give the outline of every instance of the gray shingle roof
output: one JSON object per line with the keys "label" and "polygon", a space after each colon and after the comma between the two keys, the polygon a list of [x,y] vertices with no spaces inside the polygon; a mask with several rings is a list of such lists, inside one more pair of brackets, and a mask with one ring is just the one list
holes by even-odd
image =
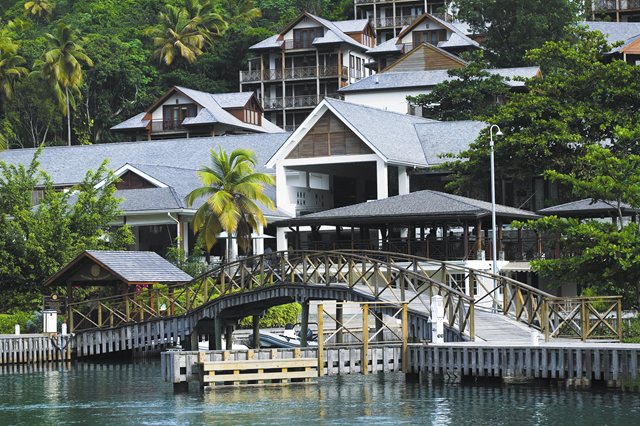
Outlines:
{"label": "gray shingle roof", "polygon": [[[546,215],[554,215],[566,217],[596,217],[613,215],[617,215],[617,208],[615,202],[596,201],[592,199],[587,198],[542,209],[538,211],[539,214]],[[640,209],[634,208],[626,203],[622,203],[622,209],[623,215],[630,216],[636,213],[640,212]]]}
{"label": "gray shingle roof", "polygon": [[145,114],[147,113],[143,112],[136,115],[116,125],[111,128],[113,130],[125,130],[144,129],[149,124],[150,120],[144,120]]}
{"label": "gray shingle roof", "polygon": [[580,24],[585,25],[592,31],[599,31],[606,37],[608,44],[613,44],[619,42],[625,42],[632,37],[640,34],[640,22],[608,22],[586,21]]}
{"label": "gray shingle roof", "polygon": [[[344,32],[357,32],[363,30],[367,23],[366,19],[357,20],[339,21],[333,22],[312,14],[305,12],[306,16],[316,21],[326,28],[324,36],[316,38],[312,44],[314,45],[333,44],[343,42],[349,44],[362,50],[365,51],[370,48],[358,42]],[[265,49],[280,48],[284,41],[280,39],[283,33],[279,33],[251,46],[250,49]]]}
{"label": "gray shingle roof", "polygon": [[[220,123],[231,127],[260,133],[264,132],[269,133],[282,132],[281,128],[263,118],[262,122],[262,126],[246,123],[240,120],[224,109],[227,108],[239,108],[245,105],[253,94],[253,92],[220,93],[214,94],[191,89],[185,87],[175,86],[176,89],[191,99],[202,107],[198,114],[194,117],[189,117],[183,120],[182,125],[188,126]],[[148,125],[149,121],[143,119],[146,113],[141,113],[111,128],[116,131],[142,129]]]}
{"label": "gray shingle roof", "polygon": [[369,21],[366,19],[359,19],[355,20],[332,21],[337,28],[346,33],[351,32],[359,32],[363,31],[366,27]]}
{"label": "gray shingle roof", "polygon": [[182,197],[181,199],[172,187],[154,188],[118,190],[114,195],[122,200],[119,206],[123,213],[150,211],[158,211],[179,210],[186,207]]}
{"label": "gray shingle roof", "polygon": [[373,48],[369,49],[366,53],[372,54],[379,53],[400,52],[404,46],[397,44],[397,38],[393,38],[379,44]]}
{"label": "gray shingle roof", "polygon": [[[362,91],[385,90],[392,90],[400,88],[428,88],[452,79],[448,74],[447,70],[428,70],[426,71],[396,72],[385,72],[372,75],[340,89],[339,92],[344,93],[350,93]],[[513,79],[517,78],[534,78],[541,69],[536,66],[530,67],[505,68],[495,69],[487,69],[486,71],[497,74],[508,79],[505,83],[512,87],[523,87],[525,82]]]}
{"label": "gray shingle roof", "polygon": [[[445,220],[462,218],[471,219],[487,217],[491,215],[491,203],[460,196],[429,190],[424,190],[411,193],[334,209],[307,215],[277,223],[279,226],[288,225],[301,225],[322,224],[331,225],[338,224],[379,223],[401,223],[410,220]],[[534,219],[538,217],[535,213],[528,211],[501,205],[496,205],[496,216],[507,220],[520,219]]]}
{"label": "gray shingle roof", "polygon": [[457,154],[469,148],[469,145],[477,139],[480,133],[488,124],[478,121],[451,121],[449,122],[434,122],[422,124],[416,124],[415,127],[425,155],[427,163],[431,166],[440,165],[448,160],[442,156],[446,154]]}
{"label": "gray shingle roof", "polygon": [[[290,133],[273,133],[269,134],[250,134],[195,138],[115,143],[80,146],[45,147],[39,158],[42,169],[50,175],[55,185],[69,185],[81,182],[88,170],[96,170],[104,159],[108,159],[110,168],[115,170],[125,164],[142,164],[191,169],[196,169],[208,161],[211,148],[218,150],[220,146],[228,152],[238,148],[252,149],[257,156],[257,170],[261,172],[270,172],[265,166],[266,162],[286,140]],[[10,164],[30,164],[36,149],[17,149],[0,152],[0,160]]]}
{"label": "gray shingle roof", "polygon": [[280,35],[279,34],[275,34],[249,47],[250,50],[257,49],[263,49],[280,48],[284,42],[278,39]]}
{"label": "gray shingle roof", "polygon": [[358,130],[361,135],[389,162],[426,167],[427,163],[414,127],[415,124],[421,124],[434,121],[420,117],[392,112],[366,106],[344,102],[334,99],[326,98],[324,101],[345,120]]}
{"label": "gray shingle roof", "polygon": [[174,282],[186,282],[191,281],[192,277],[154,252],[144,251],[99,251],[89,250],[86,253],[129,282],[147,282],[151,283]]}

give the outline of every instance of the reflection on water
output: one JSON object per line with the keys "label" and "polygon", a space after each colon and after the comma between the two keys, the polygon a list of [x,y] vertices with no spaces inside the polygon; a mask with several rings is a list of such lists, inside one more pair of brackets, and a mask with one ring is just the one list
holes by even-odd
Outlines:
{"label": "reflection on water", "polygon": [[195,391],[174,396],[171,385],[161,382],[159,365],[155,363],[139,364],[80,364],[72,366],[36,368],[31,367],[5,368],[0,374],[0,424],[93,424],[142,425],[223,424],[322,424],[367,423],[384,424],[415,423],[440,425],[481,424],[533,424],[537,425],[570,424],[637,424],[640,413],[640,399],[637,394],[630,393],[571,391],[550,387],[531,387],[519,386],[499,387],[419,384],[405,382],[402,374],[332,377],[320,379],[317,385],[301,385],[262,387],[224,388],[202,394]]}

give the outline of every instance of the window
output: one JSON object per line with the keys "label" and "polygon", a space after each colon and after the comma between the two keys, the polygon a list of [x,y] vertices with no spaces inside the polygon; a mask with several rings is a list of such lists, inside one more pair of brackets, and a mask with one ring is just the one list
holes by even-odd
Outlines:
{"label": "window", "polygon": [[163,130],[171,130],[180,128],[182,123],[185,118],[196,116],[197,108],[195,104],[176,104],[174,105],[165,105],[163,108]]}
{"label": "window", "polygon": [[324,31],[322,27],[316,28],[294,29],[294,48],[298,49],[311,48],[313,42],[315,38],[324,36]]}
{"label": "window", "polygon": [[447,41],[447,31],[443,29],[444,30],[440,30],[418,31],[412,33],[414,47],[420,44],[424,43],[428,43],[433,45],[437,45],[441,41]]}

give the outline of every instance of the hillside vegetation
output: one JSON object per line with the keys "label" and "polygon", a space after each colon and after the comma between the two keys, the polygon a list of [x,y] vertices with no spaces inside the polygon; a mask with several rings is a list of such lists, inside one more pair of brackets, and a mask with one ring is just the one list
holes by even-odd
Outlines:
{"label": "hillside vegetation", "polygon": [[[353,12],[352,1],[306,0],[0,0],[0,146],[7,148],[32,147],[44,143],[51,145],[68,143],[66,110],[70,110],[72,144],[110,142],[116,138],[107,130],[113,125],[143,110],[154,99],[173,85],[184,85],[196,89],[215,92],[238,90],[238,71],[245,66],[249,46],[271,35],[305,9],[333,19],[346,19]],[[180,47],[167,50],[167,45]]]}

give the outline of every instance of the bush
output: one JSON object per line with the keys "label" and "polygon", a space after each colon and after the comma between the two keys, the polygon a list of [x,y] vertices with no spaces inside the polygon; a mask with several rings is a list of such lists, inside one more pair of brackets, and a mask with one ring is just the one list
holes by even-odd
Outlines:
{"label": "bush", "polygon": [[[268,328],[283,327],[288,324],[295,324],[298,320],[302,309],[300,304],[296,303],[282,305],[273,307],[268,309],[265,314],[260,320],[259,324],[261,328]],[[239,327],[242,328],[252,328],[252,317],[248,316],[241,320]]]}
{"label": "bush", "polygon": [[32,316],[29,312],[17,312],[12,314],[0,314],[0,334],[14,334],[16,324],[20,324],[21,333],[31,332],[27,330],[27,324]]}
{"label": "bush", "polygon": [[640,314],[628,322],[624,322],[623,329],[623,342],[628,343],[640,343]]}

